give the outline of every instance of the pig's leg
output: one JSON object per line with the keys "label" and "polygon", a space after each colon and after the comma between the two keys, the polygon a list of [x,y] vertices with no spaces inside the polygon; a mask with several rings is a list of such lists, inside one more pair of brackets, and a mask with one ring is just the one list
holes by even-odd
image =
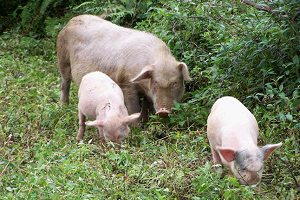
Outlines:
{"label": "pig's leg", "polygon": [[217,151],[212,148],[211,149],[211,150],[213,154],[213,159],[215,164],[221,164],[221,159]]}
{"label": "pig's leg", "polygon": [[79,127],[78,131],[77,140],[79,141],[83,139],[83,137],[85,130],[85,124],[86,116],[82,113],[80,109],[79,110],[79,115],[78,113],[79,119]]}
{"label": "pig's leg", "polygon": [[137,90],[133,87],[125,87],[127,88],[122,88],[123,90],[125,102],[125,104],[127,108],[129,115],[133,114],[134,113],[138,113],[140,112],[140,108],[139,99],[137,92],[134,90]]}
{"label": "pig's leg", "polygon": [[98,127],[97,130],[98,133],[100,138],[100,143],[101,145],[105,144],[105,140],[103,132],[103,128],[102,127]]}
{"label": "pig's leg", "polygon": [[61,86],[61,95],[60,100],[61,104],[65,103],[69,104],[69,93],[71,81],[71,68],[69,63],[67,63],[59,62],[59,68],[61,76],[62,85]]}
{"label": "pig's leg", "polygon": [[142,105],[141,118],[143,122],[147,122],[149,119],[149,110],[151,109],[152,103],[147,97],[144,97],[142,103]]}

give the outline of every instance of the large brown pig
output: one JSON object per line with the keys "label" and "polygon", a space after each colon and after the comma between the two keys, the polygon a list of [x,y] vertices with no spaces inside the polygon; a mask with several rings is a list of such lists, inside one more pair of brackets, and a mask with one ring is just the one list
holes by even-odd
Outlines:
{"label": "large brown pig", "polygon": [[182,62],[178,62],[172,55],[169,49],[164,42],[152,34],[118,26],[97,16],[87,15],[81,15],[71,19],[65,27],[60,32],[57,39],[57,50],[58,62],[62,80],[62,87],[61,102],[69,103],[69,93],[71,78],[78,86],[83,76],[88,73],[97,70],[106,74],[116,82],[121,88],[124,94],[126,104],[129,114],[140,112],[139,97],[143,97],[142,114],[142,118],[147,118],[148,114],[148,110],[153,102],[156,113],[162,115],[171,113],[171,108],[176,101],[180,101],[184,93],[184,81],[191,81],[188,68],[186,64]]}
{"label": "large brown pig", "polygon": [[[103,73],[99,72],[93,72],[84,76],[81,82],[78,93],[79,101],[78,105],[79,117],[79,128],[77,138],[77,140],[82,140],[85,130],[85,125],[94,126],[98,128],[98,132],[100,136],[101,142],[104,142],[104,139],[120,144],[123,137],[128,135],[130,128],[128,127],[129,123],[135,122],[140,115],[139,113],[131,114],[133,115],[128,116],[128,112],[124,104],[124,99],[122,91],[118,85],[111,79]],[[85,122],[86,118],[87,116],[95,121],[89,121]]]}
{"label": "large brown pig", "polygon": [[271,153],[282,145],[282,143],[274,144],[269,144],[262,147],[257,147],[257,139],[259,132],[257,121],[251,112],[238,100],[232,97],[224,97],[217,100],[213,106],[207,122],[207,134],[213,155],[213,159],[216,164],[222,163],[229,167],[241,184],[256,184],[261,180],[263,168],[263,161],[267,159]]}

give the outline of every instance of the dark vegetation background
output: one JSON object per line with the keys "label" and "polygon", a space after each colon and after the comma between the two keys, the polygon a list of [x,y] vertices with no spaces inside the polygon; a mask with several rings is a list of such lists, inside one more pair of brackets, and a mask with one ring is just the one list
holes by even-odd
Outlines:
{"label": "dark vegetation background", "polygon": [[[299,194],[300,174],[299,154],[300,104],[300,66],[299,62],[300,50],[300,0],[270,1],[225,1],[159,0],[155,1],[139,0],[82,1],[76,0],[15,0],[0,2],[0,107],[0,199],[197,199],[296,199]],[[76,144],[77,120],[77,88],[72,84],[71,105],[63,107],[59,106],[60,82],[55,47],[56,35],[72,17],[82,14],[100,15],[108,12],[106,19],[120,25],[153,33],[163,40],[170,48],[174,56],[188,65],[194,81],[186,83],[187,91],[182,102],[175,105],[173,114],[167,119],[158,119],[153,115],[148,123],[141,129],[135,129],[120,152],[110,149],[104,151],[99,148],[97,136],[94,129],[90,129],[83,142]],[[210,108],[217,98],[226,95],[234,96],[244,103],[255,116],[260,126],[259,145],[283,141],[283,146],[273,154],[265,164],[263,180],[258,186],[240,186],[227,170],[221,174],[213,164],[206,134],[206,121]]]}

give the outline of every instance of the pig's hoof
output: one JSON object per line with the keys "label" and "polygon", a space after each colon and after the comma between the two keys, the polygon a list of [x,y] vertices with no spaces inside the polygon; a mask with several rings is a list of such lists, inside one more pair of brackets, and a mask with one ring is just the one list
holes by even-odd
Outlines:
{"label": "pig's hoof", "polygon": [[84,137],[77,136],[77,140],[78,142],[84,139],[82,138]]}

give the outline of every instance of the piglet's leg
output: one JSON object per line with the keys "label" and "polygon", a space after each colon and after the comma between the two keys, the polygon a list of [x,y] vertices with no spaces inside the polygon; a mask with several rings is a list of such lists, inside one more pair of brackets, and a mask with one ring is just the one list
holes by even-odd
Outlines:
{"label": "piglet's leg", "polygon": [[83,139],[83,137],[85,130],[85,122],[86,118],[84,114],[82,113],[80,109],[79,110],[79,115],[78,113],[79,119],[79,127],[78,131],[77,140],[79,141]]}

